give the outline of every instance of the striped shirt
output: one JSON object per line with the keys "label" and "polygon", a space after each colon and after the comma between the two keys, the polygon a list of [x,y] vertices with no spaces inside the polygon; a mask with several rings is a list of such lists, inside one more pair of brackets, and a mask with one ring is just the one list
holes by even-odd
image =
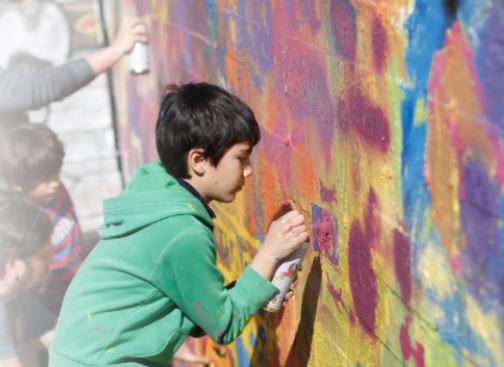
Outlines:
{"label": "striped shirt", "polygon": [[81,230],[75,211],[73,203],[65,186],[61,183],[55,198],[50,205],[42,208],[48,215],[53,224],[54,228],[51,238],[52,246],[52,260],[49,269],[49,277],[46,291],[52,293],[56,296],[62,298],[69,284],[82,262],[83,238]]}

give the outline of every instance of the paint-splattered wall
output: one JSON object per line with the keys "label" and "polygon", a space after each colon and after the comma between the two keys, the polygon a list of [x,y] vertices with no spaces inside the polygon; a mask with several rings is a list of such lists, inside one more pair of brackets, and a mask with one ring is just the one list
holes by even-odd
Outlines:
{"label": "paint-splattered wall", "polygon": [[304,264],[296,297],[281,313],[258,315],[235,344],[218,348],[209,341],[194,341],[194,349],[207,354],[217,366],[399,366],[503,366],[504,354],[504,231],[502,226],[504,169],[504,2],[496,0],[284,0],[125,0],[108,2],[116,19],[135,13],[147,20],[151,35],[151,74],[138,77],[128,76],[124,67],[116,72],[116,91],[120,110],[120,139],[127,177],[142,162],[156,158],[153,129],[163,86],[170,82],[205,80],[223,85],[252,106],[261,125],[263,138],[253,157],[255,174],[233,205],[217,206],[218,251],[222,268],[229,281],[239,275],[264,236],[266,224],[287,197],[299,203],[312,221],[312,246]]}

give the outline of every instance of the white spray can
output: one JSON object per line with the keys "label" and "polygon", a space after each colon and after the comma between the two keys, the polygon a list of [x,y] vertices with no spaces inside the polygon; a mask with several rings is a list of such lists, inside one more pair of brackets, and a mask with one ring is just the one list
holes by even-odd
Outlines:
{"label": "white spray can", "polygon": [[269,312],[276,312],[281,309],[285,296],[289,289],[295,277],[299,267],[308,249],[309,245],[308,243],[304,243],[301,247],[292,254],[283,260],[278,266],[273,276],[272,283],[279,291],[269,302],[263,309]]}
{"label": "white spray can", "polygon": [[[135,42],[135,43],[129,57],[129,67],[130,73],[135,74],[144,74],[149,72],[149,64],[148,51],[147,44],[140,42]],[[142,24],[139,24],[134,27],[139,29],[146,30],[146,26]]]}

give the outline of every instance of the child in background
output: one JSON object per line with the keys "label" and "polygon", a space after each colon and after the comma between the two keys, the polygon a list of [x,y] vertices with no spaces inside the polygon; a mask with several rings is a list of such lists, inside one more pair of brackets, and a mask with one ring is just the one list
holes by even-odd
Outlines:
{"label": "child in background", "polygon": [[64,150],[62,144],[54,132],[44,125],[34,124],[23,124],[11,130],[5,136],[0,138],[0,174],[12,191],[24,194],[39,206],[46,213],[53,224],[54,228],[51,238],[52,244],[52,256],[47,287],[41,296],[42,302],[54,315],[58,315],[64,295],[70,282],[82,261],[83,239],[79,223],[75,214],[74,206],[66,188],[60,180],[60,172],[64,156]]}
{"label": "child in background", "polygon": [[65,297],[54,339],[50,349],[49,367],[71,367],[120,365],[135,366],[165,366],[187,337],[207,335],[219,343],[228,344],[238,337],[251,317],[278,292],[270,281],[278,262],[298,249],[308,238],[303,216],[295,210],[290,211],[271,224],[264,242],[251,263],[233,286],[225,288],[223,276],[216,266],[216,252],[213,234],[213,212],[208,205],[211,201],[232,202],[252,172],[250,157],[260,138],[260,130],[253,113],[247,105],[218,86],[204,83],[171,86],[162,102],[156,129],[157,150],[161,160],[142,166],[119,197],[104,201],[105,223],[100,229],[101,242],[95,247],[73,280]]}
{"label": "child in background", "polygon": [[[27,291],[35,290],[42,286],[46,278],[48,265],[50,260],[50,235],[52,231],[52,226],[47,216],[31,203],[19,197],[6,198],[0,196],[0,366],[5,367],[37,366],[39,354],[36,345],[47,346],[51,338],[54,320],[30,320],[21,316],[29,316],[19,312],[19,306],[25,302],[22,298]],[[27,323],[37,323],[40,327],[37,332],[27,336],[23,331]],[[36,307],[38,303],[30,303],[29,307],[32,315],[37,313]],[[14,329],[11,324],[17,325]]]}

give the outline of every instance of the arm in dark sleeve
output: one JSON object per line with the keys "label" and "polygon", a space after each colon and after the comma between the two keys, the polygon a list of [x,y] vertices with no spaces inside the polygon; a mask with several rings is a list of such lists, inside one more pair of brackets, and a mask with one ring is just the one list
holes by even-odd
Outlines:
{"label": "arm in dark sleeve", "polygon": [[225,288],[223,276],[215,264],[216,257],[213,238],[188,235],[170,247],[163,260],[162,272],[158,278],[161,288],[193,322],[206,332],[212,339],[221,344],[227,344],[233,341],[242,331],[251,317],[265,304],[273,297],[277,290],[271,283],[248,266],[234,287],[229,290]]}
{"label": "arm in dark sleeve", "polygon": [[58,101],[73,93],[94,79],[95,76],[90,66],[84,58],[72,60],[58,67],[52,67],[38,68],[27,65],[14,66],[6,70],[2,70],[0,76],[0,110],[4,110],[25,111],[39,108],[47,105],[54,101]]}

